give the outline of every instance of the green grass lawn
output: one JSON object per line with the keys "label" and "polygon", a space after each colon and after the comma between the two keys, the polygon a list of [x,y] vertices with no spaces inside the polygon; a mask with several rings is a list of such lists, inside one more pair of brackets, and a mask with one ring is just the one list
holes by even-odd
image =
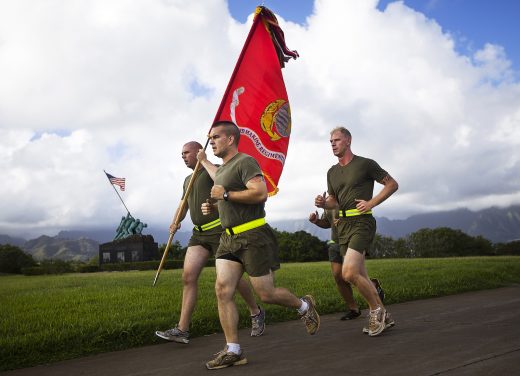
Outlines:
{"label": "green grass lawn", "polygon": [[[0,370],[19,368],[92,354],[151,344],[161,341],[154,335],[155,330],[171,328],[179,318],[182,287],[180,270],[165,270],[156,286],[152,287],[155,271],[113,272],[86,274],[69,274],[57,276],[0,276]],[[379,277],[386,292],[387,304],[470,291],[500,287],[520,282],[520,257],[470,257],[462,258],[367,260],[370,277]],[[311,294],[315,296],[320,314],[340,312],[344,307],[334,285],[328,262],[285,264],[276,274],[277,285],[287,287],[297,295]],[[214,288],[215,268],[205,268],[199,282],[199,301],[193,316],[191,332],[192,337],[220,331]],[[295,311],[270,305],[265,307],[268,314],[268,323],[298,319]],[[245,305],[238,297],[241,327],[248,327],[250,323]],[[362,302],[357,294],[357,301]]]}

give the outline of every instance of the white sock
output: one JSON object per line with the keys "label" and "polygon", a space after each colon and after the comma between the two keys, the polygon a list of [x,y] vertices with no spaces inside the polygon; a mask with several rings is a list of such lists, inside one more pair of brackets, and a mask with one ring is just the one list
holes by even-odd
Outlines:
{"label": "white sock", "polygon": [[301,316],[302,315],[308,310],[308,303],[304,300],[300,299],[302,303],[302,304],[298,310],[298,312]]}
{"label": "white sock", "polygon": [[239,353],[240,355],[241,347],[240,349],[240,344],[234,343],[227,343],[227,347],[228,347],[227,351],[238,355]]}

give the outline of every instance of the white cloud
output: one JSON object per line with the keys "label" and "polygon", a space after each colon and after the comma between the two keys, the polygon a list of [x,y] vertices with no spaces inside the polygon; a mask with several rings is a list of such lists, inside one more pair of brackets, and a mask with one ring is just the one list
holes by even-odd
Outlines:
{"label": "white cloud", "polygon": [[[188,1],[38,1],[19,0],[0,3],[0,172],[6,184],[0,185],[0,228],[23,231],[36,228],[49,231],[99,223],[116,228],[123,207],[108,184],[102,170],[127,179],[127,191],[122,194],[129,209],[152,227],[167,227],[180,198],[182,180],[189,172],[179,158],[181,145],[190,138],[203,142],[250,26],[231,19],[224,0]],[[350,127],[354,137],[354,153],[375,159],[399,181],[401,190],[375,210],[377,215],[400,217],[422,211],[449,209],[464,206],[475,210],[486,206],[519,203],[520,85],[514,81],[511,66],[502,47],[488,43],[472,56],[461,56],[454,50],[454,42],[434,21],[396,1],[383,12],[376,9],[377,0],[318,0],[304,27],[279,18],[289,47],[298,50],[302,58],[291,62],[283,69],[293,115],[292,137],[279,194],[269,200],[267,207],[269,220],[304,217],[313,209],[313,198],[326,188],[325,172],[335,161],[328,145],[329,130],[338,125]]]}

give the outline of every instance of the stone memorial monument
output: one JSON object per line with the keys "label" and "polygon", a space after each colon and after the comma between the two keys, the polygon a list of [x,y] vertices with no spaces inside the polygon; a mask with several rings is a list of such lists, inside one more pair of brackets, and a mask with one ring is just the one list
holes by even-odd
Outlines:
{"label": "stone memorial monument", "polygon": [[156,260],[160,257],[158,250],[158,245],[151,235],[142,235],[143,229],[147,227],[147,223],[142,223],[140,219],[135,219],[128,211],[127,217],[122,217],[119,225],[116,230],[116,234],[114,238],[111,242],[100,244],[99,249],[99,264],[126,262],[132,262]]}

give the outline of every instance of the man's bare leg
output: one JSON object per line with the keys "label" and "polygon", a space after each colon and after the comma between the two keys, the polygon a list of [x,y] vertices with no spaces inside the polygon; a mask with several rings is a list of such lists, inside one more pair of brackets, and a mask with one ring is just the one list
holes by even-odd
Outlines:
{"label": "man's bare leg", "polygon": [[262,302],[269,304],[275,304],[291,308],[298,309],[302,303],[300,299],[293,294],[288,289],[281,287],[274,287],[274,273],[270,272],[268,275],[257,277],[249,277],[252,285],[256,293]]}
{"label": "man's bare leg", "polygon": [[256,277],[249,277],[252,285],[256,293],[263,302],[297,309],[305,325],[308,334],[314,335],[318,332],[320,325],[320,318],[318,312],[316,311],[314,298],[310,295],[307,295],[300,299],[287,289],[282,287],[274,287],[274,274],[272,271],[267,275]]}
{"label": "man's bare leg", "polygon": [[183,290],[181,312],[178,326],[181,331],[188,331],[190,326],[192,314],[196,305],[198,293],[198,281],[200,274],[208,259],[210,253],[203,247],[199,245],[188,247],[185,257],[182,276],[183,286]]}
{"label": "man's bare leg", "polygon": [[348,248],[344,258],[342,269],[342,274],[344,279],[356,286],[360,293],[367,302],[371,310],[375,310],[380,306],[384,308],[382,303],[373,284],[368,277],[365,266],[365,255],[350,248]]}
{"label": "man's bare leg", "polygon": [[337,263],[335,262],[331,262],[331,269],[338,291],[347,305],[348,309],[357,311],[359,308],[356,302],[353,297],[353,293],[351,285],[343,279],[342,274],[342,264]]}
{"label": "man's bare leg", "polygon": [[237,289],[239,293],[242,297],[248,307],[251,316],[254,316],[260,313],[260,309],[257,303],[251,287],[243,276],[238,283]]}
{"label": "man's bare leg", "polygon": [[234,343],[238,344],[238,313],[234,299],[234,295],[243,273],[243,268],[241,263],[224,259],[216,259],[216,269],[217,275],[215,287],[218,303],[219,318],[227,343]]}

